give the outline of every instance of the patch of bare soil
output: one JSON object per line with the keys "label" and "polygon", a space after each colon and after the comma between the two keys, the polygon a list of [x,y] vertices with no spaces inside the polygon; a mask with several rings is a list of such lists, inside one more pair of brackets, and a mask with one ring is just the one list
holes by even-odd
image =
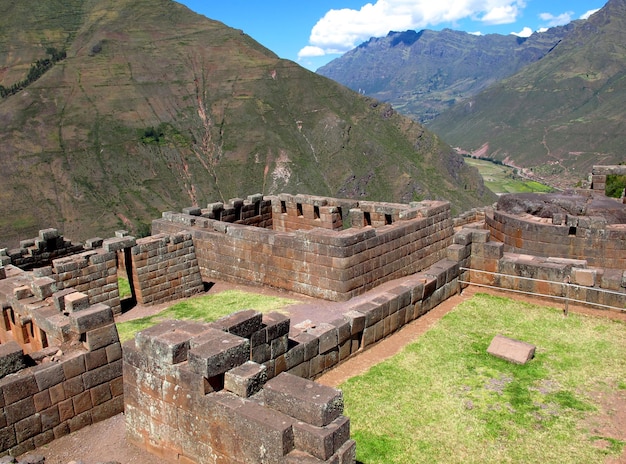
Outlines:
{"label": "patch of bare soil", "polygon": [[[46,459],[46,464],[67,464],[74,460],[82,464],[95,464],[115,462],[122,464],[152,464],[166,461],[132,445],[125,438],[125,418],[122,413],[109,419],[90,426],[54,441],[25,455],[43,455]],[[459,304],[479,292],[501,295],[536,304],[549,304],[555,306],[554,302],[540,300],[522,295],[495,291],[470,286],[460,295],[455,295],[418,319],[405,326],[401,330],[347,361],[317,379],[320,383],[331,386],[336,386],[349,378],[362,373],[377,363],[396,354],[407,344],[416,340],[446,314]],[[597,413],[588,419],[588,428],[593,434],[598,436],[597,445],[608,448],[613,440],[626,441],[626,391],[619,390],[610,394],[598,394],[597,399],[601,407]],[[233,289],[252,291],[302,300],[307,307],[313,302],[303,297],[273,290],[219,282],[210,289],[212,293]],[[569,311],[597,317],[608,317],[626,322],[626,313],[592,309],[569,305]],[[164,305],[135,308],[121,316],[118,320],[126,320],[151,315],[172,304],[172,302]],[[626,464],[626,447],[619,458],[607,458],[605,464]],[[332,306],[327,302],[319,302],[328,309]]]}

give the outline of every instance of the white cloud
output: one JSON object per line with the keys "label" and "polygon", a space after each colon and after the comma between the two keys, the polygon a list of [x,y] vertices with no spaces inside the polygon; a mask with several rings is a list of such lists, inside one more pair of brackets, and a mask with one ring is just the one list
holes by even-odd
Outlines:
{"label": "white cloud", "polygon": [[587,20],[590,16],[600,10],[598,9],[594,9],[588,11],[582,15],[581,15],[579,19]]}
{"label": "white cloud", "polygon": [[324,54],[344,53],[372,37],[384,36],[390,31],[402,31],[410,29],[421,29],[442,24],[450,24],[465,19],[469,19],[487,24],[506,24],[515,22],[525,6],[525,0],[377,0],[373,3],[368,3],[359,9],[331,9],[316,23],[311,32],[308,46],[300,51],[299,56],[307,56],[314,48],[316,53],[323,49]]}
{"label": "white cloud", "polygon": [[487,12],[481,19],[484,23],[489,24],[509,24],[515,22],[520,11],[516,4],[511,4],[509,5],[504,5],[496,7]]}
{"label": "white cloud", "polygon": [[301,49],[298,53],[298,58],[300,59],[306,57],[313,57],[324,56],[326,53],[322,48],[314,46],[305,46],[305,47]]}
{"label": "white cloud", "polygon": [[528,37],[532,35],[533,31],[531,28],[526,26],[519,32],[511,32],[511,35],[514,35],[520,37],[524,37],[524,38]]}
{"label": "white cloud", "polygon": [[575,14],[571,11],[569,11],[558,15],[553,15],[550,13],[543,13],[539,14],[539,18],[546,23],[547,27],[553,27],[563,25],[568,23],[572,21],[572,15]]}

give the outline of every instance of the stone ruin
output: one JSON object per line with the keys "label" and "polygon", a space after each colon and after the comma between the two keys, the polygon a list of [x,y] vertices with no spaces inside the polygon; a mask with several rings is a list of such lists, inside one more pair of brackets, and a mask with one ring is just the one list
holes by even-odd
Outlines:
{"label": "stone ruin", "polygon": [[[385,338],[470,284],[535,293],[603,307],[626,308],[623,223],[588,215],[596,193],[579,191],[580,203],[573,197],[548,200],[562,208],[546,216],[502,208],[473,211],[453,221],[447,202],[428,201],[408,204],[361,202],[303,195],[255,196],[167,213],[153,222],[153,236],[137,240],[122,232],[109,239],[91,239],[83,245],[70,245],[54,230],[41,231],[39,239],[23,242],[23,251],[0,250],[0,300],[2,304],[0,339],[0,407],[5,420],[0,430],[0,453],[16,456],[80,428],[126,410],[128,437],[136,444],[171,462],[354,462],[355,445],[349,435],[349,419],[342,415],[342,392],[313,382],[320,374]],[[122,347],[113,320],[123,310],[116,279],[120,272],[129,277],[133,302],[154,304],[200,293],[213,279],[267,285],[333,301],[330,319],[312,321],[245,310],[212,323],[167,322],[143,331]]]}

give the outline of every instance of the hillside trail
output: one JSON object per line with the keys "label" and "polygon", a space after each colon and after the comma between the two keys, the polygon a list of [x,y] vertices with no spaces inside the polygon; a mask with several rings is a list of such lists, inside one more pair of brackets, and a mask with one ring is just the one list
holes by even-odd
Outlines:
{"label": "hillside trail", "polygon": [[[113,462],[124,464],[153,464],[157,460],[164,461],[128,442],[125,435],[125,417],[122,413],[104,421],[94,424],[50,443],[20,457],[35,455],[45,456],[45,464],[102,464]],[[418,319],[406,325],[402,329],[357,355],[347,360],[334,369],[315,380],[324,385],[336,387],[349,378],[365,372],[374,365],[398,353],[408,344],[415,341],[432,327],[444,316],[462,302],[468,300],[477,293],[485,293],[509,297],[514,299],[542,305],[559,306],[551,302],[519,294],[469,286],[462,293],[453,296]],[[602,398],[603,408],[609,412],[594,419],[593,427],[605,436],[613,436],[626,442],[626,392],[621,391],[611,398]],[[218,293],[222,291],[234,289],[297,299],[310,306],[310,301],[300,296],[270,289],[218,282],[211,288],[210,293]],[[139,318],[157,313],[174,302],[161,305],[149,306],[138,306],[120,317],[118,321]],[[608,317],[626,322],[626,312],[611,312],[570,305],[568,311],[599,317]],[[626,446],[621,456],[615,459],[607,459],[604,464],[626,464]],[[329,302],[318,302],[323,306],[329,306]]]}

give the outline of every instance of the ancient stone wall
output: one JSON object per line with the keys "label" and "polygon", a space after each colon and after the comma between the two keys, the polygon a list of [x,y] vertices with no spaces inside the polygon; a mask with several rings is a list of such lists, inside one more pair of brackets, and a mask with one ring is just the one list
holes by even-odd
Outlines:
{"label": "ancient stone wall", "polygon": [[7,266],[4,279],[0,280],[0,294],[3,316],[0,320],[0,411],[3,419],[0,429],[0,454],[19,455],[86,426],[119,413],[123,410],[122,352],[111,308],[102,304],[91,305],[86,294],[74,291],[54,292],[53,280],[48,277],[38,278],[13,266]]}
{"label": "ancient stone wall", "polygon": [[11,249],[0,249],[0,265],[7,265],[11,264],[23,269],[31,269],[49,265],[53,259],[74,254],[83,250],[85,248],[80,244],[75,244],[65,239],[56,228],[43,229],[39,231],[38,237],[21,241],[19,248]]}
{"label": "ancient stone wall", "polygon": [[101,303],[109,305],[115,314],[121,313],[121,309],[117,276],[118,266],[116,251],[108,251],[104,247],[96,250],[85,251],[78,254],[54,260],[50,268],[40,268],[36,272],[54,278],[57,290],[71,289],[87,294],[91,304]]}
{"label": "ancient stone wall", "polygon": [[160,234],[136,240],[136,245],[131,248],[132,274],[132,282],[137,302],[141,304],[154,304],[191,296],[204,290],[203,284],[195,254],[195,249],[191,234],[184,232],[172,235]]}
{"label": "ancient stone wall", "polygon": [[279,313],[261,314],[251,310],[238,312],[210,324],[177,321],[164,323],[139,332],[134,340],[124,345],[124,376],[125,412],[130,440],[159,456],[178,462],[281,463],[355,463],[355,443],[350,439],[349,420],[342,415],[342,397],[338,390],[315,384],[310,380],[394,332],[458,291],[458,263],[445,258],[422,273],[389,282],[378,289],[337,307],[337,319],[329,323],[306,321],[291,328],[290,319]]}
{"label": "ancient stone wall", "polygon": [[357,206],[357,202],[353,201],[306,195],[299,195],[281,194],[277,197],[272,197],[272,215],[273,229],[277,231],[288,232],[299,230],[309,230],[315,228],[321,228],[333,230],[343,230],[343,214],[348,214],[350,209]]}
{"label": "ancient stone wall", "polygon": [[603,193],[606,189],[607,175],[626,175],[626,165],[614,165],[612,166],[593,166],[591,176],[591,189],[595,191],[599,191]]}
{"label": "ancient stone wall", "polygon": [[[153,233],[174,233],[186,229],[192,234],[199,266],[204,280],[242,281],[276,287],[328,300],[345,301],[390,280],[415,273],[430,266],[445,256],[445,248],[450,244],[453,233],[449,203],[432,201],[407,205],[365,204],[363,209],[350,210],[353,227],[340,231],[317,228],[292,232],[279,232],[236,224],[231,224],[182,213],[164,212],[162,219],[153,221]],[[365,226],[363,220],[367,212],[372,223],[382,218],[380,227]]]}
{"label": "ancient stone wall", "polygon": [[589,265],[617,269],[626,269],[626,224],[609,224],[601,217],[575,216],[566,216],[556,223],[552,221],[542,220],[529,215],[520,216],[492,210],[486,213],[486,224],[494,239],[503,243],[506,251],[545,256],[588,260]]}
{"label": "ancient stone wall", "polygon": [[461,267],[472,268],[462,274],[462,280],[475,284],[492,286],[518,292],[523,292],[557,298],[564,302],[567,298],[580,304],[587,304],[598,307],[626,308],[626,270],[589,265],[587,260],[506,252],[503,242],[492,240],[493,236],[488,230],[465,228],[455,234],[453,241],[459,250],[459,255],[469,256],[469,264]]}

